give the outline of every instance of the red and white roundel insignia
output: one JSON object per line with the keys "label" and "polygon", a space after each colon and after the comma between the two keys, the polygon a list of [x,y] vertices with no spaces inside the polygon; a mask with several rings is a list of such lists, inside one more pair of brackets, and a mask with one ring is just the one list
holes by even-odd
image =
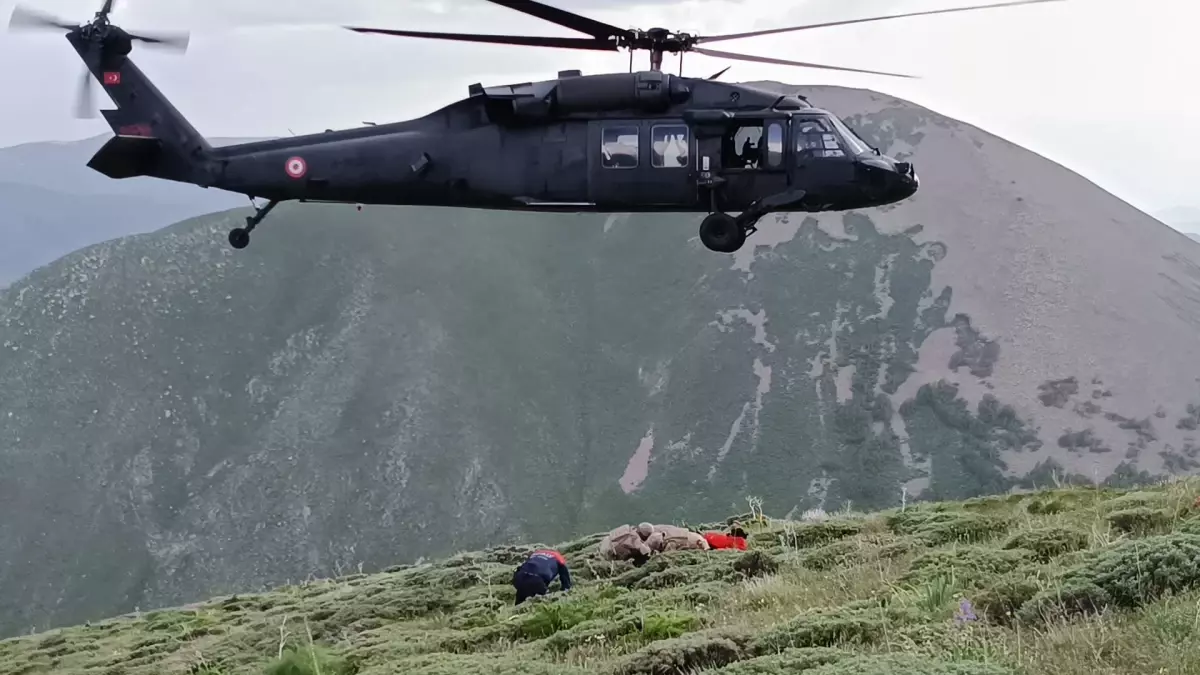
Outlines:
{"label": "red and white roundel insignia", "polygon": [[285,165],[285,170],[289,177],[296,179],[303,177],[306,173],[307,169],[306,162],[300,157],[296,156],[288,159]]}

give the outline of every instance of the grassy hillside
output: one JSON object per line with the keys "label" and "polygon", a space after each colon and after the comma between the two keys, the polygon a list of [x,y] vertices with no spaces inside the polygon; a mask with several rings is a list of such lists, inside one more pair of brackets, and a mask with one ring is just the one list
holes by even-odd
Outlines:
{"label": "grassy hillside", "polygon": [[598,560],[595,535],[561,545],[579,582],[576,588],[512,608],[511,572],[530,546],[504,546],[435,562],[400,566],[380,574],[306,580],[271,592],[221,598],[184,608],[156,611],[0,642],[0,674],[32,673],[341,675],[595,672],[616,675],[705,672],[746,675],[770,673],[952,675],[1154,673],[1200,673],[1200,479],[1131,491],[1074,487],[953,502],[922,503],[874,514],[818,514],[797,522],[767,518],[754,506],[740,517],[753,529],[751,551],[669,552],[641,568]]}

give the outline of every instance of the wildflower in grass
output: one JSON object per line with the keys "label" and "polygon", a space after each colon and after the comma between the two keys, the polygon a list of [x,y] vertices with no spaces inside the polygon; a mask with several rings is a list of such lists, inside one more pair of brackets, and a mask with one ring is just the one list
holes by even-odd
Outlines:
{"label": "wildflower in grass", "polygon": [[974,612],[972,604],[969,599],[963,598],[960,602],[959,607],[955,614],[954,620],[957,625],[963,625],[968,622],[975,621],[977,618]]}

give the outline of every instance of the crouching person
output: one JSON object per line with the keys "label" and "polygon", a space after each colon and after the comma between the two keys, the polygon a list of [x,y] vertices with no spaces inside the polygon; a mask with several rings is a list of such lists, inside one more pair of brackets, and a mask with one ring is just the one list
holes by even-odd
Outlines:
{"label": "crouching person", "polygon": [[647,562],[653,550],[647,543],[647,539],[653,534],[653,526],[649,523],[641,523],[635,528],[628,525],[623,525],[609,532],[599,543],[599,550],[602,557],[608,560],[631,560],[635,566],[639,567]]}
{"label": "crouching person", "polygon": [[542,549],[532,552],[524,562],[515,571],[512,582],[516,590],[516,606],[531,597],[546,594],[550,583],[557,577],[560,581],[562,591],[569,591],[572,585],[568,566],[564,558],[559,552],[549,549]]}

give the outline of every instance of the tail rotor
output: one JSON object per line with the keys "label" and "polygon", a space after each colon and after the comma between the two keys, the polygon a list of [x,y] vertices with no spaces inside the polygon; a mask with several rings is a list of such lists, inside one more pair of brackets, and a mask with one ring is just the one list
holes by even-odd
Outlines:
{"label": "tail rotor", "polygon": [[[114,0],[104,0],[102,6],[90,22],[78,25],[67,22],[50,15],[19,5],[14,8],[8,26],[9,31],[57,29],[88,43],[88,54],[84,54],[90,65],[104,63],[110,56],[127,54],[135,41],[158,47],[181,51],[186,51],[189,41],[188,33],[134,34],[110,23],[109,16],[113,8]],[[76,98],[75,113],[76,118],[95,118],[95,110],[92,102],[91,71],[85,67],[80,80]]]}

